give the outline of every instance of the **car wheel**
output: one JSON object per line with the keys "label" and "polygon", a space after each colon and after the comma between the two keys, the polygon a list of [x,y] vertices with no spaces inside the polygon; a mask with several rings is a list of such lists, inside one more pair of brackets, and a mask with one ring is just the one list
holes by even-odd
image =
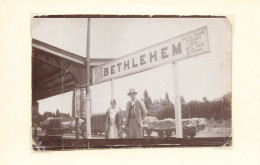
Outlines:
{"label": "car wheel", "polygon": [[152,133],[152,130],[146,130],[146,135],[150,137]]}
{"label": "car wheel", "polygon": [[190,140],[191,138],[191,137],[188,133],[184,133],[183,136],[184,139],[186,140]]}
{"label": "car wheel", "polygon": [[164,132],[163,131],[159,131],[158,134],[158,135],[161,139],[164,135]]}
{"label": "car wheel", "polygon": [[171,130],[167,130],[165,133],[167,137],[170,137],[172,135],[172,131]]}

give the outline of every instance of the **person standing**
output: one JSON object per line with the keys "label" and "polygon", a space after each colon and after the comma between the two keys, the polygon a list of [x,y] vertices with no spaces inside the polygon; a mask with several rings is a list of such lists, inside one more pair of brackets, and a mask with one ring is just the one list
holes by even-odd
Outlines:
{"label": "person standing", "polygon": [[143,138],[142,127],[142,122],[145,117],[146,117],[147,113],[147,111],[143,102],[136,99],[137,91],[136,93],[134,89],[130,89],[128,94],[127,92],[127,94],[131,99],[131,100],[127,102],[126,111],[126,119],[124,125],[127,129],[128,127],[129,138]]}
{"label": "person standing", "polygon": [[114,99],[112,99],[110,103],[111,106],[108,109],[106,113],[106,139],[116,139],[121,138],[121,112],[120,108],[116,107],[116,100]]}

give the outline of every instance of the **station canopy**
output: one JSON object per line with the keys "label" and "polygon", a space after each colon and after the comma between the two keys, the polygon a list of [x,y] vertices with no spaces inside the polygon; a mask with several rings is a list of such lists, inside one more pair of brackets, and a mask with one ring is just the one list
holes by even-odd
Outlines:
{"label": "station canopy", "polygon": [[[46,19],[40,18],[34,18],[32,22],[32,100],[33,104],[36,104],[38,100],[46,98],[66,92],[70,91],[77,87],[86,85],[86,66],[85,68],[86,55],[87,19],[70,19],[50,18]],[[90,68],[101,65],[111,60],[111,58],[90,58]],[[79,21],[75,23],[70,21]]]}

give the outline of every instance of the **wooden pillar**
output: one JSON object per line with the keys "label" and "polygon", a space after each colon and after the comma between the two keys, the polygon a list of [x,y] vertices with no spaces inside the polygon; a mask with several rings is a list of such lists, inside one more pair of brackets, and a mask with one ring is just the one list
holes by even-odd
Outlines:
{"label": "wooden pillar", "polygon": [[90,85],[90,18],[88,18],[87,36],[86,57],[86,74],[87,72],[86,81],[86,97],[85,101],[86,115],[86,129],[87,139],[90,139],[91,137],[91,109],[90,111],[91,105],[90,88],[89,89]]}
{"label": "wooden pillar", "polygon": [[114,99],[114,79],[112,79],[111,82],[111,100]]}
{"label": "wooden pillar", "polygon": [[178,64],[177,62],[173,62],[172,64],[173,72],[173,77],[174,93],[175,99],[174,97],[175,109],[175,118],[176,134],[176,138],[183,138],[182,124],[182,120],[181,105],[180,99],[179,86],[178,68]]}

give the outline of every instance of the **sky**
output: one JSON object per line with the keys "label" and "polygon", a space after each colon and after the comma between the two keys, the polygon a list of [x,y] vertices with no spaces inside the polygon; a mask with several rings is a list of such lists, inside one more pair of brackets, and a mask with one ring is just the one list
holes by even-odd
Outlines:
{"label": "sky", "polygon": [[[202,101],[202,97],[207,97],[208,101],[218,98],[231,91],[231,53],[232,49],[231,42],[231,26],[227,19],[221,18],[100,18],[91,19],[90,58],[118,58],[147,47],[179,35],[207,25],[208,30],[210,53],[202,55],[178,62],[179,89],[181,94],[186,101],[197,100]],[[87,18],[38,18],[32,20],[32,36],[33,38],[60,48],[84,57],[86,53],[86,44]],[[114,85],[114,96],[117,101],[118,106],[124,109],[129,98],[127,94],[130,88],[134,88],[138,93],[137,98],[142,99],[145,88],[152,100],[160,99],[165,97],[167,91],[171,100],[173,103],[173,73],[172,64],[168,64],[157,68],[115,80]],[[111,82],[109,81],[104,83],[92,86],[91,85],[92,113],[100,113],[105,112],[109,105],[111,97]],[[39,112],[42,113],[47,110],[55,112],[57,108],[64,113],[71,113],[72,92],[45,99],[39,102]]]}

